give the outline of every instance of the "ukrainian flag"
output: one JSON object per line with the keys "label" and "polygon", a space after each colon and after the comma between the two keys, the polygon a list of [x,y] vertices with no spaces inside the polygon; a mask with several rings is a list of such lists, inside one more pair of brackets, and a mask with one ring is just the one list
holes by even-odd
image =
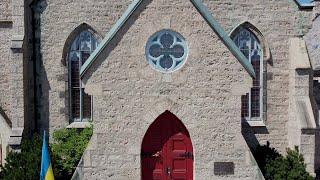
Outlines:
{"label": "ukrainian flag", "polygon": [[40,176],[40,180],[54,180],[54,177],[51,163],[50,158],[49,150],[48,149],[48,145],[46,141],[45,133],[44,131],[43,141],[42,152],[41,169]]}

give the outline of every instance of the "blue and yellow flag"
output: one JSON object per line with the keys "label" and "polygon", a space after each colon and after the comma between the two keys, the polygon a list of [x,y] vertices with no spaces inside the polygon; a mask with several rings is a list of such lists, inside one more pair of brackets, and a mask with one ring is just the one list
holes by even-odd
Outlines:
{"label": "blue and yellow flag", "polygon": [[45,132],[44,133],[43,139],[42,156],[41,165],[40,180],[54,180],[54,177],[51,163],[50,156],[48,148],[48,145],[46,141]]}

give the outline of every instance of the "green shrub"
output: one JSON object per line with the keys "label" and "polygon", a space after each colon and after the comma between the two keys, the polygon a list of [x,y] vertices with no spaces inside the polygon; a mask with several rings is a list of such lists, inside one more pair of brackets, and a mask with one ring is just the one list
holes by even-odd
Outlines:
{"label": "green shrub", "polygon": [[66,128],[58,130],[53,133],[53,137],[54,141],[51,145],[53,164],[53,168],[55,179],[70,179],[81,158],[83,153],[86,148],[89,141],[92,135],[92,127],[86,128],[82,130],[74,129],[66,129]]}
{"label": "green shrub", "polygon": [[42,142],[41,138],[37,135],[34,135],[33,139],[29,140],[28,138],[24,138],[21,145],[21,153],[13,152],[9,152],[7,157],[5,166],[0,166],[1,171],[0,178],[0,179],[7,180],[28,180],[39,179],[40,170],[41,162],[41,154]]}
{"label": "green shrub", "polygon": [[[55,131],[53,134],[54,141],[51,145],[51,160],[55,177],[56,180],[63,179],[70,179],[92,135],[92,127],[81,130],[79,129],[63,129]],[[6,159],[6,163],[4,167],[0,166],[0,180],[38,180],[40,172],[41,163],[42,140],[38,135],[34,135],[33,139],[24,138],[21,147],[21,153],[11,152],[8,155]]]}
{"label": "green shrub", "polygon": [[285,157],[279,157],[267,164],[266,169],[266,179],[279,180],[286,180],[284,179],[291,180],[311,180],[315,179],[306,171],[306,165],[305,165],[303,156],[299,153],[298,147],[297,148],[296,146],[294,150],[288,149],[287,152],[287,156]]}
{"label": "green shrub", "polygon": [[259,166],[262,173],[265,174],[266,172],[266,165],[270,163],[272,161],[279,157],[281,157],[281,155],[275,148],[271,148],[269,143],[268,141],[266,145],[261,145],[257,146],[253,153],[253,155],[254,155],[258,165]]}
{"label": "green shrub", "polygon": [[275,149],[270,147],[268,142],[267,145],[262,146],[258,146],[254,151],[254,155],[261,170],[266,180],[310,180],[314,179],[306,170],[306,166],[304,162],[303,156],[299,153],[298,146],[293,150],[287,148],[287,153],[286,157],[284,157],[278,153]]}

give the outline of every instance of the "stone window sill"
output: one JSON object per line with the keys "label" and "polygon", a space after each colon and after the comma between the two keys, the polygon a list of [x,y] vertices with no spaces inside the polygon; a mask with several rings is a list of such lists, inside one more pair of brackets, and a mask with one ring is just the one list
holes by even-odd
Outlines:
{"label": "stone window sill", "polygon": [[90,127],[90,122],[73,122],[66,127],[70,129],[72,128],[81,129],[83,129],[89,127]]}
{"label": "stone window sill", "polygon": [[254,121],[250,120],[252,121],[248,121],[242,122],[247,124],[251,127],[266,127],[265,123],[261,120],[257,121]]}

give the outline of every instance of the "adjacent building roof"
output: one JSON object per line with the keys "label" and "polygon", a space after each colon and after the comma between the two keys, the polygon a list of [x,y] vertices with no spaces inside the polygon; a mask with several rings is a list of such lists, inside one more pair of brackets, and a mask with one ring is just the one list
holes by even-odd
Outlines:
{"label": "adjacent building roof", "polygon": [[313,8],[315,5],[314,0],[295,0],[301,9],[302,8]]}
{"label": "adjacent building roof", "polygon": [[[214,18],[210,12],[204,4],[199,0],[190,0],[212,29],[218,36],[240,63],[252,77],[255,77],[255,73],[252,65],[235,44],[231,39],[226,32]],[[81,78],[87,72],[90,67],[101,53],[115,36],[127,21],[133,13],[139,6],[143,0],[134,0],[129,6],[125,12],[107,34],[106,36],[99,45],[96,50],[92,53],[88,59],[81,68],[80,73]]]}

